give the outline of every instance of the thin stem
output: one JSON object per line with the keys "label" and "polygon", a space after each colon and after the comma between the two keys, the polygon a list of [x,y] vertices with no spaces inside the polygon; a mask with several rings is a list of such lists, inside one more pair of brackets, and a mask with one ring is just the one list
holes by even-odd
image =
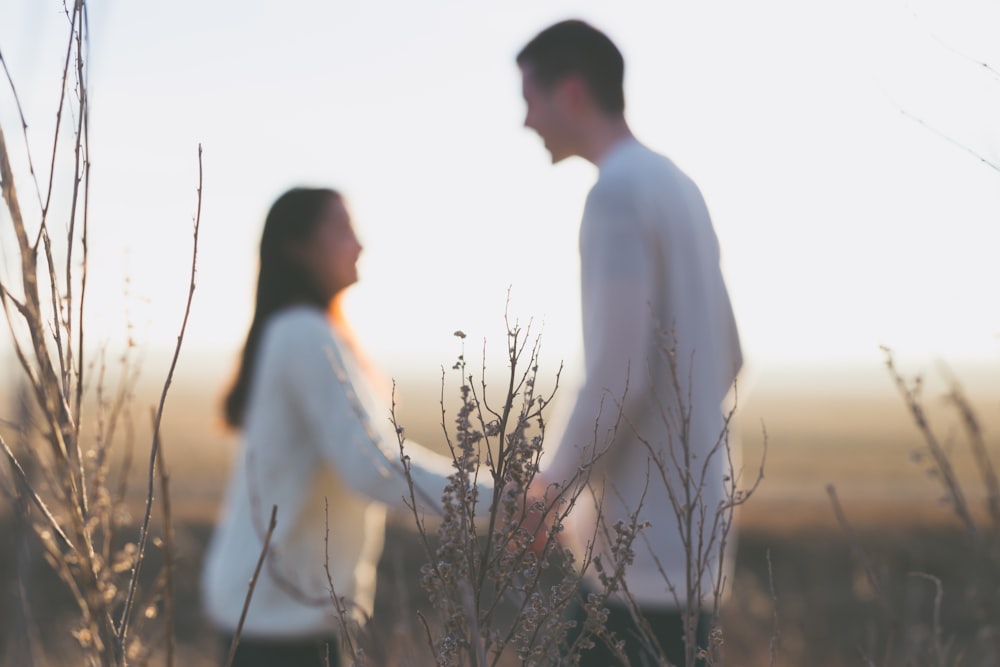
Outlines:
{"label": "thin stem", "polygon": [[233,663],[251,601],[253,593],[269,548],[270,542],[275,529],[277,521],[276,516],[278,507],[274,504],[270,517],[268,529],[265,535],[261,552],[248,586],[248,590],[234,634],[227,659],[223,667],[231,667]]}
{"label": "thin stem", "polygon": [[139,575],[143,561],[148,538],[155,484],[155,473],[159,442],[159,435],[164,407],[182,346],[192,304],[196,283],[197,254],[201,212],[203,179],[202,148],[199,143],[198,150],[199,174],[197,192],[197,206],[194,221],[191,271],[188,294],[183,319],[167,376],[163,386],[154,421],[154,435],[150,455],[145,513],[141,527],[136,559],[120,621],[118,635],[120,643],[124,645],[127,635],[131,613],[137,588]]}
{"label": "thin stem", "polygon": [[873,565],[852,526],[846,517],[833,484],[828,484],[826,488],[834,512],[838,522],[847,534],[856,557],[864,570],[867,579],[874,593],[884,612],[891,618],[891,608],[887,597],[881,587]]}
{"label": "thin stem", "polygon": [[3,450],[12,468],[16,473],[25,489],[29,493],[32,500],[45,517],[48,525],[66,546],[73,551],[77,551],[76,547],[64,532],[60,525],[46,505],[31,485],[27,474],[6,442],[0,434],[0,446]]}
{"label": "thin stem", "polygon": [[[56,160],[58,152],[59,138],[66,93],[74,42],[74,34],[75,28],[71,28],[71,36],[68,42],[63,66],[62,83],[60,91],[60,97],[56,115],[56,121],[54,133],[46,194],[41,213],[41,226],[44,228],[52,198],[52,194],[55,177]],[[76,25],[77,16],[82,6],[82,2],[74,2],[72,14],[69,18],[72,27]]]}
{"label": "thin stem", "polygon": [[163,515],[163,522],[164,530],[163,543],[164,563],[163,567],[164,577],[164,609],[166,641],[166,650],[165,663],[166,667],[173,667],[175,650],[175,604],[173,578],[175,570],[175,558],[172,513],[169,489],[169,475],[163,451],[162,438],[157,430],[155,437],[159,442],[159,455],[157,459]]}
{"label": "thin stem", "polygon": [[37,176],[34,166],[27,133],[28,126],[14,82],[2,53],[0,51],[0,64],[2,66],[14,99],[18,112],[21,123],[26,148],[26,152],[30,173],[34,182],[36,194],[40,209],[43,206],[42,201],[40,187],[38,183]]}

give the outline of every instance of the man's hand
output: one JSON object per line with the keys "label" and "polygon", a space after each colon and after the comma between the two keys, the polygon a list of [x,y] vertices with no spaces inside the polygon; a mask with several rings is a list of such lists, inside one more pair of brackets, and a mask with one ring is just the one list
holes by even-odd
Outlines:
{"label": "man's hand", "polygon": [[549,529],[549,522],[545,512],[548,507],[544,493],[540,495],[529,490],[526,500],[526,511],[522,518],[522,527],[532,539],[527,548],[537,556],[541,557],[548,541]]}

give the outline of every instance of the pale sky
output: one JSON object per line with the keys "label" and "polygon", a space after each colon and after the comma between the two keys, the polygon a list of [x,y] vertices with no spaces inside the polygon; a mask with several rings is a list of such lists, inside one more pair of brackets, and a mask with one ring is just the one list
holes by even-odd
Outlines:
{"label": "pale sky", "polygon": [[[627,116],[638,137],[688,170],[706,194],[723,250],[723,265],[751,369],[881,363],[881,343],[913,358],[996,363],[1000,357],[1000,173],[908,117],[907,113],[1000,164],[1000,79],[980,63],[1000,69],[997,2],[858,0],[832,4],[782,0],[739,2],[452,0],[340,2],[331,0],[126,2],[110,0],[91,4],[92,256],[90,299],[95,332],[114,337],[127,311],[145,345],[156,351],[173,345],[186,293],[199,142],[204,146],[205,179],[197,293],[186,345],[189,354],[217,353],[226,364],[236,355],[250,321],[260,229],[269,204],[285,189],[300,184],[336,187],[348,197],[365,250],[346,308],[362,341],[391,375],[413,370],[432,376],[457,353],[454,329],[500,350],[507,288],[513,317],[541,328],[545,359],[573,359],[578,352],[577,226],[585,195],[596,176],[593,166],[575,159],[553,167],[538,138],[522,127],[523,111],[515,53],[540,29],[560,18],[581,17],[606,30],[625,55]],[[66,21],[56,0],[0,0],[0,44],[24,104],[36,163],[45,161],[56,106]],[[8,87],[0,91],[0,118],[11,145],[23,147]],[[18,185],[27,202],[32,191],[22,164]]]}

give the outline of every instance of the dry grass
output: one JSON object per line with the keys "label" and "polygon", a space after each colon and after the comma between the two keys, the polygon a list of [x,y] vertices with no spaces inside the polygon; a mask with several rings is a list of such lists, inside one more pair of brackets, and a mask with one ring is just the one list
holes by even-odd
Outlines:
{"label": "dry grass", "polygon": [[[858,664],[856,648],[864,633],[861,620],[876,610],[869,584],[852,559],[851,545],[838,527],[824,488],[828,482],[836,484],[847,513],[881,573],[897,573],[892,587],[915,614],[926,607],[930,588],[904,574],[913,570],[934,572],[951,585],[946,591],[946,606],[953,617],[955,588],[961,589],[968,569],[959,545],[961,536],[948,508],[939,503],[936,482],[909,456],[918,444],[917,432],[891,392],[878,398],[799,393],[762,393],[748,397],[743,409],[743,441],[751,460],[759,433],[752,423],[758,415],[766,419],[771,440],[766,479],[758,496],[743,508],[739,517],[739,545],[733,594],[725,613],[727,657],[735,665],[767,665],[775,611],[781,621],[780,664],[841,665]],[[235,441],[217,427],[212,390],[226,374],[220,370],[218,383],[201,378],[178,377],[164,426],[170,453],[178,551],[179,658],[182,664],[209,664],[217,648],[199,621],[196,584],[202,551],[214,518]],[[380,567],[379,608],[386,628],[410,627],[395,615],[401,590],[417,609],[430,606],[417,581],[423,550],[403,516],[389,527],[390,548]],[[427,445],[441,445],[439,418],[423,418],[436,388],[431,381],[399,380],[399,409],[410,436]],[[767,557],[771,554],[777,603],[771,599]],[[132,517],[141,516],[141,489],[135,489]],[[58,610],[60,596],[53,590],[44,604]],[[995,421],[989,420],[986,433],[998,433]],[[990,396],[979,399],[986,409],[993,404]],[[972,621],[958,618],[959,631]],[[939,418],[948,416],[942,405]]]}
{"label": "dry grass", "polygon": [[[839,528],[824,487],[835,483],[847,514],[897,605],[913,618],[931,618],[932,584],[907,575],[911,571],[931,572],[945,583],[943,603],[948,632],[966,639],[977,625],[961,607],[962,589],[974,585],[959,530],[948,507],[939,502],[939,485],[911,455],[919,447],[919,435],[891,388],[880,396],[768,391],[749,396],[742,409],[743,442],[751,461],[760,437],[756,422],[765,419],[771,440],[766,477],[759,494],[741,510],[738,520],[738,555],[732,596],[723,618],[726,630],[726,665],[768,665],[776,614],[781,630],[777,664],[834,666],[859,664],[859,653],[881,612],[865,573],[852,557],[852,545]],[[218,429],[213,389],[225,380],[225,368],[213,378],[178,376],[164,425],[171,462],[178,565],[178,658],[181,664],[213,664],[218,649],[200,617],[196,584],[201,558],[236,444],[232,436]],[[401,593],[416,608],[429,609],[429,602],[418,583],[423,550],[404,516],[389,525],[390,548],[381,565],[377,616],[388,632],[414,629],[398,612]],[[434,408],[432,394],[440,389],[429,380],[399,379],[399,413],[410,437],[430,446],[441,445],[439,417],[424,418]],[[65,622],[67,610],[56,587],[41,585],[38,606],[56,626]],[[988,394],[977,399],[987,435],[998,433],[996,399]],[[976,489],[974,470],[958,447],[952,452],[962,479]],[[944,404],[932,405],[934,418],[945,430],[959,425]],[[136,486],[130,503],[133,520],[141,516],[143,488]],[[155,396],[155,385],[137,388],[138,404]],[[768,556],[771,561],[776,599],[772,598]],[[160,554],[153,550],[153,570]]]}
{"label": "dry grass", "polygon": [[[940,504],[936,482],[912,456],[919,444],[918,434],[886,375],[880,391],[866,385],[856,396],[844,388],[826,392],[822,387],[846,384],[842,374],[810,374],[810,386],[763,386],[747,397],[740,409],[739,425],[746,461],[759,460],[762,422],[767,424],[769,444],[766,478],[754,500],[741,510],[740,524],[755,531],[782,533],[802,527],[837,526],[824,487],[833,483],[855,523],[887,524],[904,523],[933,524],[950,520],[949,510]],[[237,441],[219,426],[217,397],[229,370],[219,362],[191,366],[210,370],[203,375],[181,375],[175,381],[164,423],[170,449],[175,509],[185,520],[212,519]],[[411,439],[446,453],[436,401],[441,389],[438,378],[397,377],[398,415]],[[985,392],[973,397],[987,434],[1000,434],[1000,395]],[[973,483],[978,477],[972,457],[958,448],[953,454],[959,477]],[[958,420],[943,402],[931,406],[933,418],[946,430],[959,428]],[[157,389],[151,382],[137,391],[137,405],[149,404]]]}

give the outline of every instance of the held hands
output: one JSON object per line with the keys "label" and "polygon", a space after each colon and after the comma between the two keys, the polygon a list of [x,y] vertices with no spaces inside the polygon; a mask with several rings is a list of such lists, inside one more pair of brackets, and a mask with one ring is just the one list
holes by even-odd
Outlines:
{"label": "held hands", "polygon": [[[549,539],[552,515],[557,510],[553,506],[552,493],[547,493],[549,484],[537,477],[526,491],[523,498],[519,499],[518,506],[522,508],[520,519],[521,534],[527,536],[528,541],[525,546],[527,550],[541,558]],[[512,551],[516,551],[521,544],[521,540],[513,540],[507,547]]]}
{"label": "held hands", "polygon": [[526,511],[522,519],[522,527],[532,538],[527,550],[541,558],[548,540],[549,532],[549,522],[543,511],[547,506],[544,494],[540,496],[532,494],[529,490],[526,500]]}

